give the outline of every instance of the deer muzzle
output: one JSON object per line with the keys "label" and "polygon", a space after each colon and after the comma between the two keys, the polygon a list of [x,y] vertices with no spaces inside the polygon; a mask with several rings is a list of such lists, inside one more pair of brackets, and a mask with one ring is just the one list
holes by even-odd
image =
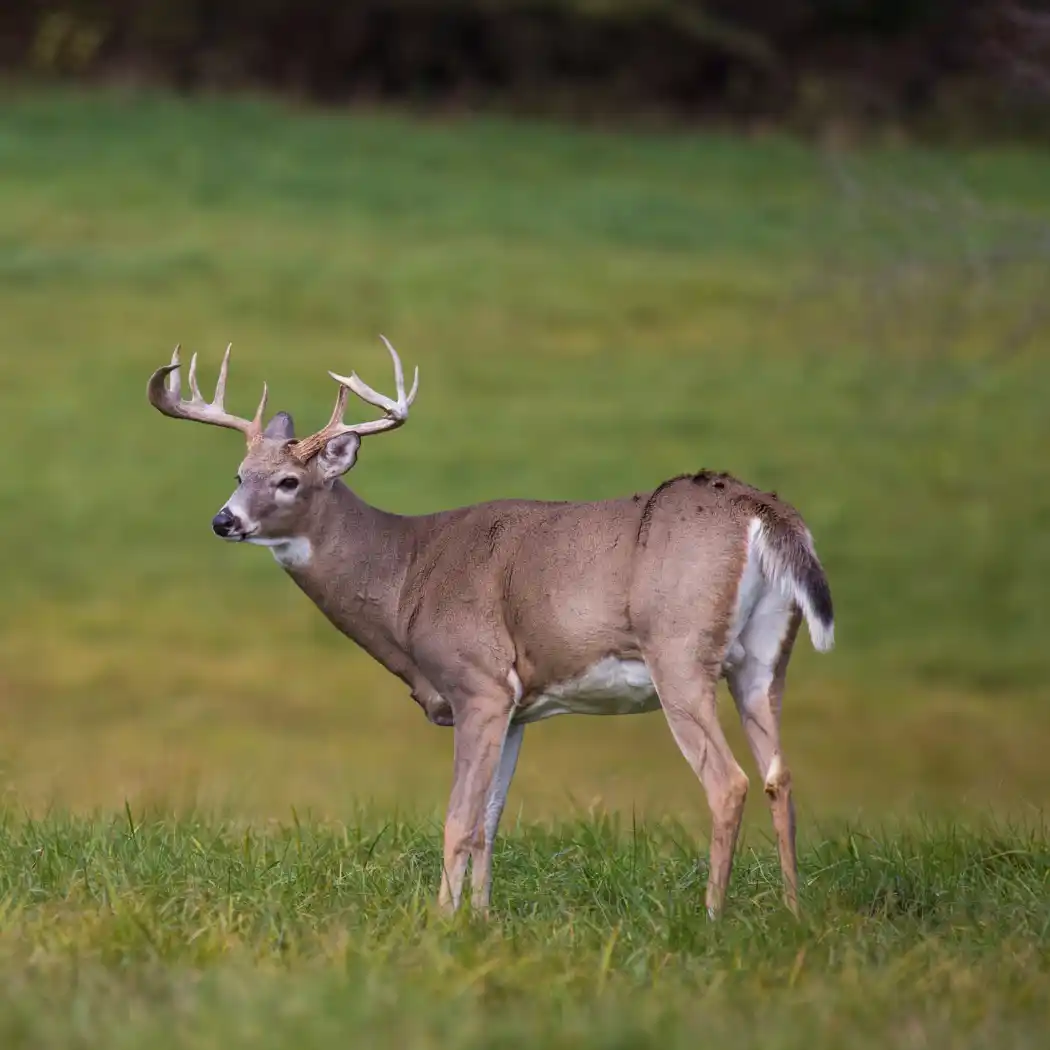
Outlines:
{"label": "deer muzzle", "polygon": [[245,538],[248,531],[241,519],[226,505],[212,518],[212,528],[214,533],[221,538],[229,540],[240,540]]}

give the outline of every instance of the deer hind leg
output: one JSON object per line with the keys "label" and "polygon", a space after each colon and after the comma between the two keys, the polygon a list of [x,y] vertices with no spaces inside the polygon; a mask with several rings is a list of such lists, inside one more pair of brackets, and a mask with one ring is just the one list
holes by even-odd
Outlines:
{"label": "deer hind leg", "polygon": [[483,819],[475,830],[475,840],[471,853],[472,907],[482,912],[487,911],[490,902],[493,848],[507,796],[516,767],[524,732],[524,726],[512,723],[507,727],[495,775],[492,780],[484,807]]}
{"label": "deer hind leg", "polygon": [[798,914],[796,827],[790,774],[781,745],[780,732],[782,700],[787,668],[801,616],[780,594],[769,592],[758,602],[741,635],[743,658],[727,671],[727,680],[770,804],[782,875],[785,902],[793,913]]}
{"label": "deer hind leg", "polygon": [[455,710],[453,783],[445,822],[442,878],[438,904],[446,913],[453,912],[459,907],[468,862],[477,845],[479,835],[484,833],[485,810],[500,765],[512,707],[509,698],[497,695],[490,698],[478,696]]}
{"label": "deer hind leg", "polygon": [[676,742],[703,786],[712,816],[709,875],[706,896],[706,905],[709,918],[716,918],[722,910],[729,881],[748,788],[748,778],[736,760],[725,737],[717,715],[717,673],[697,665],[695,657],[670,660],[665,656],[655,655],[647,658],[662,707]]}

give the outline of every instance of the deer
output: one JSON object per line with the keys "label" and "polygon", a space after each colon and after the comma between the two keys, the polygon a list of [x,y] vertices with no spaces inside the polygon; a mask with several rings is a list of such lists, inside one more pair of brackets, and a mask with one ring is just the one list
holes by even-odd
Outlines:
{"label": "deer", "polygon": [[[407,394],[401,359],[383,335],[394,367],[395,397],[381,395],[356,376],[328,373],[338,386],[329,423],[310,435],[297,439],[291,415],[279,411],[266,423],[267,385],[252,420],[228,414],[224,406],[231,347],[225,349],[212,402],[201,397],[195,353],[188,368],[189,397],[182,396],[180,349],[148,379],[148,401],[163,415],[239,431],[247,442],[234,491],[210,523],[224,541],[268,547],[277,563],[331,624],[399,679],[432,724],[453,729],[452,785],[445,814],[438,907],[446,915],[459,910],[470,865],[470,908],[487,915],[491,897],[493,848],[527,724],[563,714],[622,715],[662,710],[678,748],[702,785],[711,818],[705,909],[710,920],[722,915],[750,781],[724,736],[717,712],[717,686],[725,678],[769,802],[787,908],[799,914],[796,827],[791,775],[779,738],[787,666],[803,618],[815,650],[825,653],[835,645],[832,595],[809,529],[793,506],[726,473],[702,470],[673,477],[647,492],[590,502],[506,498],[414,516],[391,513],[365,503],[342,479],[357,462],[362,439],[402,427],[419,390],[419,369]],[[348,424],[344,419],[350,392],[383,414],[378,419]]]}

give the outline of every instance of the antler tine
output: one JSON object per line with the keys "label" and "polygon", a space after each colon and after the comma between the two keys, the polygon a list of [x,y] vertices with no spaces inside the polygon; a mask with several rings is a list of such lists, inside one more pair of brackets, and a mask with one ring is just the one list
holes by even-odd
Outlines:
{"label": "antler tine", "polygon": [[405,396],[403,371],[401,361],[395,349],[385,335],[380,334],[380,338],[386,346],[392,357],[394,365],[396,387],[398,399],[404,401],[406,407],[411,405],[415,398],[418,389],[419,377],[419,369],[416,365],[414,372],[414,379],[411,391]]}
{"label": "antler tine", "polygon": [[197,380],[197,366],[198,356],[195,352],[191,358],[188,376],[188,380],[191,393],[191,397],[193,401],[198,401],[203,403],[204,400],[200,392]]}
{"label": "antler tine", "polygon": [[328,431],[342,425],[343,421],[343,417],[348,403],[349,391],[347,387],[343,385],[339,385],[336,399],[330,419],[324,430]]}
{"label": "antler tine", "polygon": [[180,358],[181,344],[176,344],[172,356],[170,369],[168,370],[170,374],[170,382],[169,387],[171,395],[175,400],[181,400],[181,375],[180,366],[181,362]]}
{"label": "antler tine", "polygon": [[221,364],[214,397],[214,404],[219,408],[224,410],[224,403],[230,356],[232,348],[232,343],[228,343]]}
{"label": "antler tine", "polygon": [[262,431],[262,423],[268,399],[268,387],[266,382],[264,381],[261,398],[254,416],[250,424],[250,437],[258,436]]}
{"label": "antler tine", "polygon": [[404,399],[404,375],[401,361],[395,349],[385,335],[380,332],[380,338],[388,350],[391,355],[393,362],[395,376],[396,392],[399,399]]}

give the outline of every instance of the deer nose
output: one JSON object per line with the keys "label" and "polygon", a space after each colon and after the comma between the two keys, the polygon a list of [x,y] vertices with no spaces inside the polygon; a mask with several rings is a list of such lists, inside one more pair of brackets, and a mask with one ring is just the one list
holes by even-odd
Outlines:
{"label": "deer nose", "polygon": [[227,507],[223,507],[214,517],[212,521],[213,532],[220,537],[227,537],[236,523],[236,519],[232,512]]}

